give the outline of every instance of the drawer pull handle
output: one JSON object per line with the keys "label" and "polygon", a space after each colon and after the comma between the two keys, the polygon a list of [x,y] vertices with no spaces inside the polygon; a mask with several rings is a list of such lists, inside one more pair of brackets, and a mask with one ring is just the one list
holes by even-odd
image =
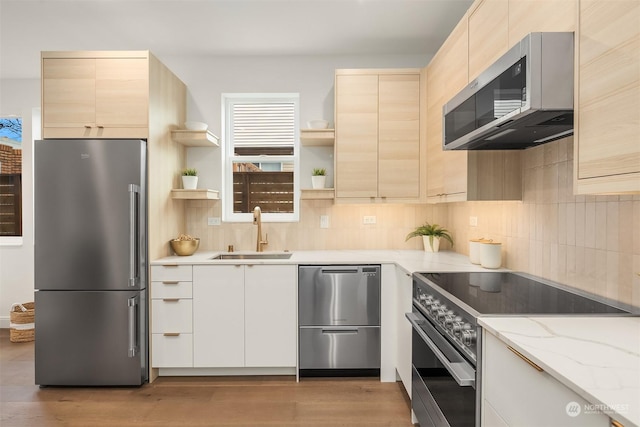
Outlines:
{"label": "drawer pull handle", "polygon": [[358,329],[322,329],[322,334],[358,334]]}
{"label": "drawer pull handle", "polygon": [[171,337],[175,337],[180,335],[180,333],[176,332],[167,332],[163,334],[164,336]]}
{"label": "drawer pull handle", "polygon": [[179,284],[179,281],[163,281],[162,283],[166,285],[175,285]]}
{"label": "drawer pull handle", "polygon": [[179,300],[179,298],[163,298],[163,301],[166,302],[178,302]]}
{"label": "drawer pull handle", "polygon": [[178,266],[178,264],[165,264],[161,266],[164,266],[162,267],[171,268],[175,268],[173,267],[177,268]]}
{"label": "drawer pull handle", "polygon": [[544,372],[544,370],[521,353],[510,346],[507,346],[507,348],[535,369],[540,372]]}

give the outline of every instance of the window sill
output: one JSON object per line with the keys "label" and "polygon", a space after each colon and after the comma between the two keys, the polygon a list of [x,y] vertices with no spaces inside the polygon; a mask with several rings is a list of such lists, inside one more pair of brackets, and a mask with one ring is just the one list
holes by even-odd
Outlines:
{"label": "window sill", "polygon": [[12,236],[8,237],[0,237],[0,247],[9,246],[22,246],[23,244],[23,237],[21,236]]}

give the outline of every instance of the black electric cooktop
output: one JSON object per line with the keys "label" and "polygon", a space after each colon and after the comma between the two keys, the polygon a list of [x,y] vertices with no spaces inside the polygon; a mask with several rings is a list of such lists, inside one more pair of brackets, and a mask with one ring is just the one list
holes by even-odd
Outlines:
{"label": "black electric cooktop", "polygon": [[417,276],[422,276],[477,311],[479,315],[502,314],[622,314],[630,312],[578,294],[523,276],[508,272],[480,272],[476,273],[418,273]]}

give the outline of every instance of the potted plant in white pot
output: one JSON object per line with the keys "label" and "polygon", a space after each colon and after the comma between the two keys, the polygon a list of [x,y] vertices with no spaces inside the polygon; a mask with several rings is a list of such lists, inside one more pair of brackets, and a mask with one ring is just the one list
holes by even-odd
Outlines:
{"label": "potted plant in white pot", "polygon": [[425,251],[430,252],[439,252],[440,240],[442,237],[449,242],[453,247],[453,240],[448,230],[439,226],[438,224],[430,224],[426,221],[425,224],[418,227],[413,231],[407,235],[405,242],[406,241],[413,237],[422,236]]}
{"label": "potted plant in white pot", "polygon": [[182,171],[182,180],[184,189],[196,189],[197,187],[198,178],[197,174],[197,170],[193,168],[187,168]]}
{"label": "potted plant in white pot", "polygon": [[312,188],[315,189],[320,189],[325,188],[326,176],[326,169],[324,168],[314,168],[312,174]]}

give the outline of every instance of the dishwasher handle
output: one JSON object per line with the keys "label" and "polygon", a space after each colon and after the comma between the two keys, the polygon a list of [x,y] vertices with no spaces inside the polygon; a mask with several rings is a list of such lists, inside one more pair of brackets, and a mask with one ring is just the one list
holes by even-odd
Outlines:
{"label": "dishwasher handle", "polygon": [[322,268],[321,271],[322,274],[357,274],[360,270],[356,267],[350,267],[340,268],[332,267],[330,268]]}

